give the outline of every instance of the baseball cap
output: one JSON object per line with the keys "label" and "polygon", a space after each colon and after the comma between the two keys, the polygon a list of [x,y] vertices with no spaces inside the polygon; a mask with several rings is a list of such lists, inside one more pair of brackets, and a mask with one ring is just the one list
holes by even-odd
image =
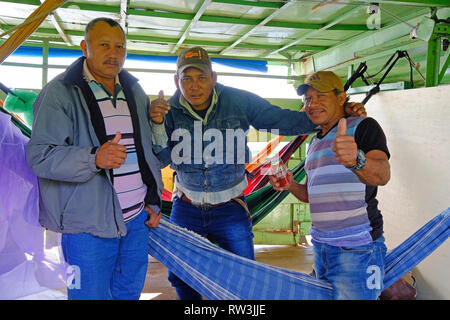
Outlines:
{"label": "baseball cap", "polygon": [[338,89],[339,91],[344,92],[344,86],[341,79],[334,73],[330,71],[319,71],[311,74],[306,78],[305,83],[299,86],[297,90],[298,95],[304,95],[308,89],[312,87],[320,92],[329,92],[335,90],[333,89]]}
{"label": "baseball cap", "polygon": [[188,49],[183,50],[179,55],[177,61],[177,74],[181,73],[186,69],[190,67],[194,67],[199,69],[205,72],[209,72],[212,70],[211,61],[208,54],[206,50],[200,47],[193,47]]}

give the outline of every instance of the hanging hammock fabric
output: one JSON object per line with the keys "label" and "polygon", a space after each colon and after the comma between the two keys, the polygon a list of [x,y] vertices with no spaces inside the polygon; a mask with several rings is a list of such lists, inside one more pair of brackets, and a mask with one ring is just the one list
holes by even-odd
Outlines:
{"label": "hanging hammock fabric", "polygon": [[[66,270],[67,266],[62,257],[60,246],[56,243],[57,235],[49,231],[45,232],[38,220],[39,204],[39,198],[37,178],[27,165],[25,154],[25,147],[29,140],[12,122],[9,114],[0,112],[0,161],[1,165],[0,178],[0,299],[16,299],[65,287]],[[53,244],[51,239],[54,235],[55,240]]]}
{"label": "hanging hammock fabric", "polygon": [[[151,229],[149,241],[149,253],[163,264],[185,282],[209,300],[219,299],[268,300],[327,300],[332,299],[332,287],[329,282],[316,279],[306,274],[267,265],[235,255],[212,244],[207,240],[185,229],[180,228],[163,219],[158,228]],[[384,288],[388,287],[409,271],[430,254],[450,236],[450,209],[449,207],[421,228],[395,249],[388,253],[386,259],[386,273],[384,281]]]}
{"label": "hanging hammock fabric", "polygon": [[269,142],[258,154],[253,157],[251,163],[247,164],[245,169],[249,172],[251,172],[264,163],[264,162],[267,158],[272,152],[280,143],[284,138],[284,136],[276,136],[276,137],[269,141]]}
{"label": "hanging hammock fabric", "polygon": [[[270,161],[266,160],[265,162],[250,172],[255,177],[252,179],[250,179],[247,187],[244,191],[244,194],[247,195],[259,189],[267,184],[269,180],[268,175],[264,174],[269,170],[270,166]],[[276,156],[280,157],[283,162],[286,163],[303,142],[307,139],[308,135],[298,136],[290,141],[286,146],[284,146]]]}

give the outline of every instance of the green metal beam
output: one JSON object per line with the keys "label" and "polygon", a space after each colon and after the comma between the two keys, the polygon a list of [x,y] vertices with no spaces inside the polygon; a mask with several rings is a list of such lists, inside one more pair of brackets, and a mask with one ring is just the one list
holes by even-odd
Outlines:
{"label": "green metal beam", "polygon": [[[146,9],[137,7],[130,3],[128,7],[127,14],[132,15],[154,17],[161,18],[187,20],[192,20],[195,16],[195,14]],[[60,8],[77,8],[80,10],[103,12],[120,14],[120,6],[93,4],[83,2],[69,1],[61,6]],[[198,21],[247,25],[251,25],[255,26],[262,22],[265,19],[254,19],[238,17],[203,15]],[[306,29],[315,30],[323,28],[324,24],[290,22],[284,21],[270,21],[265,25],[269,27],[273,27],[299,29]],[[340,24],[327,28],[330,30],[357,31],[366,31],[370,29],[364,24],[359,25],[347,24]],[[7,0],[2,2],[18,3],[22,4],[39,5],[41,1]],[[250,1],[242,1],[248,6]],[[261,2],[257,6],[261,6],[266,2]]]}
{"label": "green metal beam", "polygon": [[48,66],[49,50],[48,41],[45,41],[43,45],[43,58],[42,77],[42,87],[43,87],[47,84],[48,80]]}
{"label": "green metal beam", "polygon": [[426,80],[425,84],[427,88],[428,87],[437,86],[438,84],[440,62],[441,38],[433,35],[428,42],[427,58],[426,71]]}
{"label": "green metal beam", "polygon": [[72,8],[77,7],[81,10],[93,11],[97,11],[120,14],[120,6],[100,5],[96,4],[84,3],[72,1],[68,1],[68,2],[64,4],[59,8]]}
{"label": "green metal beam", "polygon": [[191,29],[198,21],[203,14],[211,3],[213,1],[211,0],[203,0],[203,1],[200,7],[197,11],[197,12],[190,22],[188,26],[184,31],[182,35],[175,46],[172,48],[171,53],[175,53],[176,51],[179,47],[185,40],[187,36],[188,36]]}
{"label": "green metal beam", "polygon": [[[70,49],[76,49],[81,50],[80,46],[72,46],[70,47],[60,41],[59,37],[54,40],[50,40],[46,38],[35,37],[31,37],[28,39],[34,41],[26,41],[21,45],[25,46],[38,47],[43,47],[43,42],[48,40],[53,42],[49,42],[49,48]],[[130,50],[130,49],[126,51],[129,54],[147,55],[160,56],[174,56],[173,54],[153,51],[143,50]],[[251,57],[251,60],[260,60],[275,64],[284,65],[290,62],[286,59],[272,58],[265,58]],[[219,58],[248,60],[248,57],[234,56],[225,56],[221,55],[211,52],[209,57]],[[195,42],[190,43],[186,42],[185,43],[193,45],[200,45],[203,43]],[[0,46],[5,40],[0,39]],[[56,66],[48,66],[51,68],[56,68]],[[175,38],[174,43],[177,42]],[[39,40],[41,42],[35,42]]]}
{"label": "green metal beam", "polygon": [[[357,52],[372,49],[409,34],[411,30],[408,24],[393,22],[388,25],[377,30],[362,33],[326,50],[320,52],[306,58],[302,59],[302,70],[300,70],[302,74],[307,74],[314,71],[329,69],[350,62],[355,63],[354,60],[365,57],[355,55]],[[424,15],[429,14],[429,9],[425,8],[416,11],[412,14],[400,17],[410,24],[414,25],[418,23]]]}
{"label": "green metal beam", "polygon": [[41,5],[41,2],[38,0],[3,0],[0,2],[5,2],[21,4],[35,5],[37,6]]}
{"label": "green metal beam", "polygon": [[[137,35],[127,35],[127,39],[130,40],[149,42],[160,43],[167,43],[171,44],[173,43],[177,43],[178,39],[158,37],[153,37]],[[229,42],[211,41],[187,39],[184,42],[185,44],[192,45],[220,47],[227,47],[232,44]],[[273,45],[252,44],[248,43],[241,43],[237,45],[236,44],[236,48],[249,49],[256,49],[275,50],[281,46]],[[292,48],[296,50],[314,51],[318,51],[327,49],[329,47],[323,46],[317,46],[299,45]]]}
{"label": "green metal beam", "polygon": [[450,25],[446,23],[437,23],[434,27],[431,37],[428,42],[427,58],[426,81],[426,87],[437,86],[440,82],[444,76],[448,66],[448,52],[444,63],[441,71],[440,72],[441,40],[444,38],[448,38],[450,35]]}
{"label": "green metal beam", "polygon": [[[403,81],[399,82],[382,84],[380,86],[380,91],[401,90],[403,90],[409,88],[409,83],[407,83]],[[348,89],[346,93],[350,95],[356,94],[365,93],[369,92],[374,86],[363,86],[359,87],[353,87],[349,89]]]}
{"label": "green metal beam", "polygon": [[[127,35],[127,40],[157,43],[161,43],[176,44],[178,41],[178,39],[172,38],[160,37],[156,37],[136,35],[131,35]],[[232,44],[229,42],[212,41],[196,40],[192,40],[188,39],[183,42],[189,45],[199,45],[219,47],[227,47]],[[247,49],[257,49],[274,50],[281,47],[276,45],[265,45],[259,44],[241,43],[235,46],[238,48]],[[292,48],[296,50],[313,51],[319,51],[327,49],[329,47],[323,46],[298,45],[300,46],[295,46]],[[58,33],[55,29],[47,28],[38,28],[35,33],[50,35],[58,35]],[[84,31],[73,30],[64,30],[68,35],[75,36],[84,37]],[[13,27],[13,25],[0,25],[0,28],[4,29],[5,31]]]}
{"label": "green metal beam", "polygon": [[259,24],[252,28],[250,30],[240,37],[234,42],[232,44],[221,51],[220,54],[225,54],[226,51],[230,50],[246,39],[259,29],[257,28],[267,24],[273,19],[277,17],[282,11],[287,9],[293,5],[294,1],[290,0],[287,2],[281,7],[277,10],[273,12],[259,23]]}
{"label": "green metal beam", "polygon": [[[135,15],[171,19],[192,20],[195,15],[187,13],[164,12],[145,9],[145,10],[133,8],[128,10],[128,14]],[[262,22],[265,19],[254,19],[238,17],[203,15],[198,21],[245,25],[251,25],[255,26]],[[270,21],[265,25],[269,27],[274,27],[298,29],[309,29],[313,30],[322,28],[324,24],[303,23],[276,21]],[[369,30],[366,25],[336,25],[328,29],[333,30],[346,30],[348,31]]]}
{"label": "green metal beam", "polygon": [[440,7],[440,6],[444,7],[449,6],[449,4],[448,0],[379,0],[375,1],[369,0],[351,0],[350,3],[364,3],[370,5],[368,4],[374,3],[385,4],[398,5],[415,6]]}
{"label": "green metal beam", "polygon": [[441,70],[439,74],[438,80],[438,84],[440,84],[442,81],[448,68],[449,68],[450,62],[450,50],[447,50],[446,54],[443,59],[444,62],[441,68]]}
{"label": "green metal beam", "polygon": [[283,2],[258,1],[238,0],[213,0],[213,2],[220,3],[228,4],[241,5],[256,7],[274,8],[275,9],[280,8],[283,6]]}
{"label": "green metal beam", "polygon": [[304,40],[315,35],[324,30],[329,29],[340,22],[341,21],[351,16],[360,11],[363,7],[356,7],[330,22],[326,24],[321,28],[317,30],[309,32],[306,34],[300,37],[294,41],[290,42],[287,44],[278,49],[265,54],[264,56],[272,55],[290,48],[295,45]]}

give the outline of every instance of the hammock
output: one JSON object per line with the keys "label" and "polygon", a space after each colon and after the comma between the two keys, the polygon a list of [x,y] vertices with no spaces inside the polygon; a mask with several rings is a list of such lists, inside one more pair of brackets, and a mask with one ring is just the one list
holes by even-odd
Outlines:
{"label": "hammock", "polygon": [[[151,229],[149,241],[149,254],[156,258],[181,279],[209,300],[223,299],[232,300],[236,299],[255,300],[328,300],[332,299],[332,285],[327,281],[316,279],[306,274],[267,265],[235,255],[214,245],[207,240],[194,233],[176,226],[162,218],[159,228]],[[450,236],[450,209],[449,207],[421,228],[395,249],[387,254],[384,284],[385,289],[399,279],[424,259]]]}

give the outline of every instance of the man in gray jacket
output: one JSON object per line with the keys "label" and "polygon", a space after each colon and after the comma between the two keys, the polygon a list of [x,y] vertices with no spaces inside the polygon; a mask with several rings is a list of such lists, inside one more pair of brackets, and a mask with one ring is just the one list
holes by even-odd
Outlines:
{"label": "man in gray jacket", "polygon": [[149,100],[135,78],[122,69],[126,55],[126,41],[124,31],[116,21],[105,18],[97,18],[86,26],[85,38],[80,44],[84,55],[43,88],[34,105],[34,119],[32,136],[26,150],[28,163],[38,178],[40,197],[40,224],[46,228],[62,233],[62,246],[65,260],[79,272],[80,282],[68,287],[68,299],[138,299],[144,285],[148,261],[148,227],[156,227],[159,223],[163,185],[160,171],[162,164],[152,150],[152,132],[148,112]]}

